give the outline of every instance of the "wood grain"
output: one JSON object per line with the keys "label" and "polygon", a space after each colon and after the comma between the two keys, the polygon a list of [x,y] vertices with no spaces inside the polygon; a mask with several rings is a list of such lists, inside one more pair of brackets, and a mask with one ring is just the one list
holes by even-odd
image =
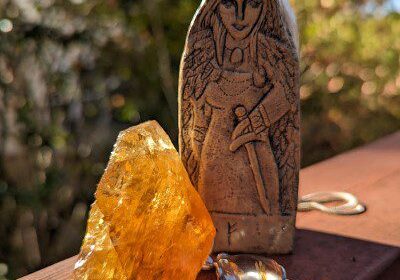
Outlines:
{"label": "wood grain", "polygon": [[72,273],[74,265],[77,259],[77,256],[75,256],[70,258],[53,265],[48,267],[44,269],[29,275],[21,278],[19,279],[28,280],[70,280],[72,276]]}
{"label": "wood grain", "polygon": [[[305,194],[316,191],[342,190],[351,192],[358,196],[360,200],[366,203],[368,210],[364,215],[344,217],[332,216],[318,212],[298,213],[295,247],[295,253],[289,256],[274,256],[287,270],[290,279],[303,280],[315,279],[334,280],[347,280],[388,279],[386,275],[398,275],[400,262],[400,202],[400,136],[400,131],[366,146],[348,152],[302,170],[300,182],[300,194]],[[22,278],[24,280],[65,280],[70,279],[76,257],[74,257]],[[198,278],[204,280],[215,279],[212,273],[201,273]]]}

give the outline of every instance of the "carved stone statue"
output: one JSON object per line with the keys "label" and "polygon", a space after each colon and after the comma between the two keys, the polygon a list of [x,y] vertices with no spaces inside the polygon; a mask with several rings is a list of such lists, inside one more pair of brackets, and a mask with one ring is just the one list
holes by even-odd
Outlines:
{"label": "carved stone statue", "polygon": [[179,89],[180,135],[179,139],[181,157],[193,182],[210,212],[217,230],[214,251],[253,253],[289,253],[292,249],[296,211],[300,154],[299,73],[299,59],[296,23],[287,0],[203,0],[191,24],[182,60]]}

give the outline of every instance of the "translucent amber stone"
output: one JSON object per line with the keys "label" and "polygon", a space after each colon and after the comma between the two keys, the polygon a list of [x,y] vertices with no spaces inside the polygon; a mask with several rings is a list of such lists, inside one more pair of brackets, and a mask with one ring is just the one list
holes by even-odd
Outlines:
{"label": "translucent amber stone", "polygon": [[74,279],[194,279],[211,250],[215,233],[211,218],[200,197],[192,185],[178,154],[167,135],[155,121],[145,123],[121,132],[116,143],[107,168],[99,184],[95,195],[96,200],[91,209],[88,222],[87,231],[74,272]]}

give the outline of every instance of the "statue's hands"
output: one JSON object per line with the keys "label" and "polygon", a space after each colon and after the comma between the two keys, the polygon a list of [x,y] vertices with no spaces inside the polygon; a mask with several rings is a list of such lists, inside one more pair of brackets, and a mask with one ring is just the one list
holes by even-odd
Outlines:
{"label": "statue's hands", "polygon": [[240,121],[234,130],[232,134],[232,141],[230,145],[230,151],[234,152],[243,145],[250,142],[257,141],[262,141],[266,135],[268,126],[261,113],[259,109],[260,108],[256,108],[247,116],[244,107],[238,107],[235,112]]}

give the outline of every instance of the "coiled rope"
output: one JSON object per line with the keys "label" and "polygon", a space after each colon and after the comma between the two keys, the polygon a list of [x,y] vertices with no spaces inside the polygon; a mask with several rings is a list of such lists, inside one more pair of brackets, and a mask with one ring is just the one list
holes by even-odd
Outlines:
{"label": "coiled rope", "polygon": [[[356,215],[364,213],[366,210],[366,206],[358,201],[358,199],[352,194],[344,192],[318,192],[306,195],[300,198],[298,205],[298,212],[306,212],[316,210],[326,213],[336,215]],[[343,202],[343,204],[336,206],[327,206],[323,204],[327,203],[331,203],[332,202]]]}

